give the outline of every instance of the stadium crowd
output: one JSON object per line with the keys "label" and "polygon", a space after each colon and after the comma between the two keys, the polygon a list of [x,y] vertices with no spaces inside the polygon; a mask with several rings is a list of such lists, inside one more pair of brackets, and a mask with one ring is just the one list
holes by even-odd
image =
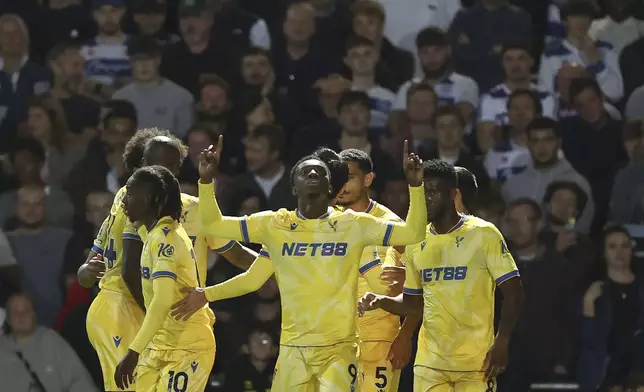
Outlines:
{"label": "stadium crowd", "polygon": [[[241,216],[267,209],[296,208],[288,173],[295,162],[322,145],[338,151],[353,148],[369,153],[374,167],[373,198],[404,218],[410,201],[401,166],[403,140],[424,160],[438,158],[475,173],[479,189],[471,213],[495,224],[503,233],[520,270],[524,291],[524,307],[511,340],[509,366],[499,381],[499,391],[526,392],[531,384],[553,382],[587,391],[643,391],[644,387],[644,215],[644,21],[644,3],[634,0],[558,0],[554,1],[462,0],[178,0],[0,0],[0,319],[6,334],[0,337],[0,389],[21,392],[89,392],[102,388],[101,366],[87,337],[85,318],[96,289],[87,290],[78,284],[75,271],[83,264],[115,195],[130,175],[122,158],[127,141],[142,127],[167,128],[186,143],[188,154],[178,177],[183,192],[197,196],[198,154],[225,135],[217,196],[224,213]],[[269,391],[279,342],[281,301],[274,277],[253,294],[214,303],[217,356],[208,391]],[[206,284],[220,283],[242,271],[211,251]],[[399,391],[411,391],[411,362],[404,371]]]}

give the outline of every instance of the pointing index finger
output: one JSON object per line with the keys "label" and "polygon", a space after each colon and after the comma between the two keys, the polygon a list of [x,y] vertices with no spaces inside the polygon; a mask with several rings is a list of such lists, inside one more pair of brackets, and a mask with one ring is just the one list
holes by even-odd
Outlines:
{"label": "pointing index finger", "polygon": [[219,135],[216,147],[215,152],[219,158],[223,145],[223,135]]}
{"label": "pointing index finger", "polygon": [[404,140],[403,151],[403,158],[404,162],[406,162],[409,156],[408,147],[408,140]]}

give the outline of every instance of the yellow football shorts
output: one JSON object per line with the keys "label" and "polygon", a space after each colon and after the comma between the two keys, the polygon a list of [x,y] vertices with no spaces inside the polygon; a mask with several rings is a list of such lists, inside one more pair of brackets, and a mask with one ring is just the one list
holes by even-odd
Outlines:
{"label": "yellow football shorts", "polygon": [[400,378],[400,369],[393,369],[392,363],[386,359],[392,342],[380,341],[372,342],[360,342],[358,353],[358,368],[360,377],[357,390],[361,392],[397,392]]}
{"label": "yellow football shorts", "polygon": [[206,388],[215,359],[215,343],[213,338],[211,348],[205,348],[198,351],[176,350],[157,350],[148,348],[141,354],[136,371],[136,392],[203,392]]}
{"label": "yellow football shorts", "polygon": [[[119,391],[114,381],[115,368],[127,352],[130,344],[135,337],[144,319],[144,314],[132,297],[111,291],[101,290],[91,305],[86,320],[86,327],[89,339],[99,358],[103,375],[105,391]],[[133,385],[129,391],[135,391]]]}
{"label": "yellow football shorts", "polygon": [[420,366],[414,366],[414,392],[496,392],[496,380],[486,378],[484,372],[475,371],[463,372],[439,370]]}
{"label": "yellow football shorts", "polygon": [[272,391],[297,392],[324,392],[355,391],[358,375],[356,363],[357,345],[353,343],[340,343],[332,346],[316,347],[306,347],[280,346],[280,351],[276,366],[272,387]]}

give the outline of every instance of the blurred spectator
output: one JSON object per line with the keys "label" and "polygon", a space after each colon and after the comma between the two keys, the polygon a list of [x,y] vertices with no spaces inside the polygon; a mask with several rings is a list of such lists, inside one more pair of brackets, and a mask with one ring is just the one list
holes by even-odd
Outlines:
{"label": "blurred spectator", "polygon": [[266,96],[272,97],[275,92],[274,88],[275,78],[275,72],[272,63],[270,53],[264,49],[259,47],[250,47],[243,55],[241,59],[241,68],[240,70],[242,82],[246,87],[254,87],[258,89]]}
{"label": "blurred spectator", "polygon": [[54,331],[46,327],[38,325],[34,305],[29,298],[24,295],[15,295],[9,300],[7,323],[11,332],[8,336],[0,336],[0,377],[3,381],[3,388],[13,391],[25,391],[38,390],[50,392],[92,392],[97,390],[84,366],[72,348]]}
{"label": "blurred spectator", "polygon": [[244,49],[252,47],[259,47],[269,51],[271,47],[271,37],[266,22],[262,19],[248,12],[237,6],[235,0],[218,0],[217,4],[219,8],[215,14],[214,27],[213,31],[216,37]]}
{"label": "blurred spectator", "polygon": [[340,67],[341,52],[337,55],[328,53],[321,47],[313,45],[312,40],[315,33],[315,9],[307,2],[298,2],[288,6],[282,27],[282,36],[272,48],[275,73],[275,88],[284,97],[287,107],[286,111],[294,118],[285,126],[296,128],[314,122],[320,115],[316,100],[315,94],[312,88],[316,81],[338,71]]}
{"label": "blurred spectator", "polygon": [[644,119],[644,84],[633,91],[631,95],[629,96],[625,106],[624,113],[626,118],[630,120],[640,120]]}
{"label": "blurred spectator", "polygon": [[109,97],[116,87],[120,87],[131,76],[131,67],[127,52],[127,36],[123,31],[121,25],[125,12],[125,0],[92,0],[92,14],[98,29],[98,34],[84,45],[81,52],[85,60],[85,74],[88,79],[96,83],[96,90],[101,96]]}
{"label": "blurred spectator", "polygon": [[593,222],[593,233],[597,233],[606,221],[609,206],[610,194],[615,176],[620,167],[625,163],[627,159],[621,139],[622,125],[621,121],[612,119],[603,106],[603,94],[598,84],[594,79],[586,78],[572,80],[570,88],[570,97],[580,116],[559,121],[559,126],[562,139],[561,147],[567,159],[575,170],[587,179],[590,185],[595,206],[595,212]]}
{"label": "blurred spectator", "polygon": [[453,165],[463,167],[470,171],[476,177],[477,183],[480,189],[486,189],[489,185],[489,178],[479,160],[478,160],[464,148],[463,137],[465,132],[466,124],[458,107],[454,105],[445,105],[437,109],[432,121],[432,126],[436,133],[437,137],[435,142],[431,141],[425,147],[421,158],[425,160],[432,159],[440,159]]}
{"label": "blurred spectator", "polygon": [[45,93],[50,89],[50,77],[46,69],[29,59],[29,45],[30,39],[27,27],[22,19],[14,14],[5,14],[0,17],[0,152],[8,152],[16,136],[16,126],[26,118],[27,104],[31,97]]}
{"label": "blurred spectator", "polygon": [[351,10],[353,15],[352,30],[354,35],[365,38],[371,42],[374,50],[375,58],[375,82],[388,90],[395,91],[406,81],[411,79],[414,74],[415,61],[413,55],[409,52],[393,45],[383,34],[386,16],[385,11],[381,4],[372,0],[358,0],[352,5]]}
{"label": "blurred spectator", "polygon": [[71,275],[75,278],[76,270],[82,261],[78,257],[77,249],[74,249],[73,233],[66,229],[53,227],[46,223],[45,189],[41,186],[29,185],[18,189],[18,199],[16,207],[17,227],[12,231],[7,233],[21,272],[22,285],[33,299],[36,311],[42,325],[54,327],[64,298],[64,291],[65,275]]}
{"label": "blurred spectator", "polygon": [[524,301],[522,311],[510,341],[510,357],[507,369],[499,379],[499,392],[528,392],[533,382],[546,380],[556,374],[562,375],[569,371],[574,349],[572,295],[567,278],[568,262],[562,254],[539,241],[539,234],[544,225],[541,208],[537,202],[531,199],[519,198],[509,204],[506,217],[507,229],[507,238],[521,275]]}
{"label": "blurred spectator", "polygon": [[294,209],[297,205],[291,188],[288,169],[285,164],[283,158],[285,152],[286,138],[284,131],[281,127],[269,124],[265,124],[257,127],[245,141],[245,157],[247,165],[247,171],[234,179],[234,195],[232,199],[236,200],[238,196],[252,191],[261,193],[267,201],[268,208],[275,211],[281,208]]}
{"label": "blurred spectator", "polygon": [[99,231],[105,219],[109,214],[115,195],[105,190],[97,190],[89,193],[86,198],[85,205],[85,214],[81,216],[75,227],[75,231],[80,238],[79,243],[84,247],[83,256],[86,258],[89,253],[91,246]]}
{"label": "blurred spectator", "polygon": [[43,179],[47,185],[61,186],[64,182],[74,165],[82,158],[85,153],[83,146],[75,146],[68,143],[69,133],[62,109],[55,100],[47,97],[36,97],[29,104],[26,130],[29,136],[35,139],[43,146],[46,156],[46,161],[41,173]]}
{"label": "blurred spectator", "polygon": [[315,34],[313,38],[313,44],[321,48],[329,54],[341,58],[344,48],[337,44],[345,42],[350,33],[351,29],[352,16],[349,7],[349,2],[341,0],[312,0],[307,2],[313,7],[315,15]]}
{"label": "blurred spectator", "polygon": [[391,178],[386,181],[385,182],[383,189],[380,193],[380,199],[384,205],[385,205],[399,216],[406,216],[409,205],[409,198],[408,185],[402,173],[395,171]]}
{"label": "blurred spectator", "polygon": [[371,41],[365,38],[359,36],[350,38],[347,43],[347,47],[345,59],[345,63],[351,71],[352,90],[366,92],[370,98],[372,104],[370,128],[378,128],[382,130],[387,128],[389,115],[391,111],[395,97],[395,93],[376,83],[376,76],[377,54]]}
{"label": "blurred spectator", "polygon": [[100,121],[100,104],[81,92],[86,85],[84,75],[84,59],[80,52],[81,46],[68,40],[55,45],[49,53],[47,58],[49,68],[53,76],[53,85],[51,91],[51,96],[58,101],[64,113],[69,133],[68,141],[73,147],[81,150],[87,147],[89,140],[96,135],[98,125]]}
{"label": "blurred spectator", "polygon": [[[531,121],[542,116],[542,106],[537,92],[533,90],[517,89],[512,92],[507,100],[508,118],[508,123],[503,130],[502,140],[485,153],[484,163],[488,176],[500,182],[504,182],[511,176],[521,173],[527,167],[533,163],[527,146],[528,142],[527,128]],[[479,146],[483,151],[485,140],[479,139]]]}
{"label": "blurred spectator", "polygon": [[461,8],[461,0],[427,0],[419,1],[377,0],[382,5],[386,19],[384,25],[384,34],[393,45],[411,53],[414,59],[412,72],[418,77],[423,75],[421,66],[418,62],[418,50],[416,43],[417,34],[426,27],[433,27],[447,31],[456,14]]}
{"label": "blurred spectator", "polygon": [[18,266],[7,237],[4,231],[0,229],[0,321],[4,320],[4,306],[10,295],[19,291],[20,287],[20,279]]}
{"label": "blurred spectator", "polygon": [[113,93],[112,99],[123,99],[132,103],[137,111],[138,127],[145,128],[154,126],[169,129],[180,138],[184,136],[194,119],[193,97],[186,89],[159,75],[159,69],[161,61],[161,48],[154,38],[147,37],[137,37],[130,40],[128,47],[128,55],[131,61],[132,73],[132,82]]}
{"label": "blurred spectator", "polygon": [[41,175],[46,161],[46,157],[44,149],[40,143],[34,139],[28,138],[20,138],[10,154],[10,161],[12,168],[14,189],[10,191],[0,194],[0,224],[4,227],[16,225],[12,221],[15,216],[19,202],[19,196],[16,189],[26,187],[44,187],[45,219],[48,224],[53,226],[70,228],[72,224],[72,217],[74,213],[74,207],[68,195],[56,184],[46,185]]}
{"label": "blurred spectator", "polygon": [[641,337],[642,320],[644,320],[644,284],[633,274],[633,251],[632,240],[627,230],[619,226],[609,226],[602,231],[601,244],[601,254],[605,268],[600,279],[591,285],[583,298],[583,316],[581,326],[581,344],[578,363],[577,374],[582,391],[608,390],[613,391],[621,390],[630,384],[633,372],[644,372],[644,352]]}
{"label": "blurred spectator", "polygon": [[198,166],[198,161],[200,153],[211,145],[216,145],[217,141],[218,135],[210,124],[204,123],[197,123],[189,129],[185,138],[185,142],[188,148],[188,155],[182,165],[180,171],[178,178],[180,181],[188,183],[197,183],[199,179]]}
{"label": "blurred spectator", "polygon": [[182,41],[167,46],[163,54],[161,70],[162,75],[186,89],[197,98],[200,84],[203,78],[215,74],[221,76],[225,79],[229,78],[232,72],[233,61],[236,57],[235,52],[226,42],[213,36],[214,6],[210,0],[179,0],[179,27],[181,34]]}
{"label": "blurred spectator", "polygon": [[248,336],[247,343],[242,346],[241,355],[232,364],[225,376],[224,390],[231,392],[264,391],[270,390],[273,376],[278,348],[274,341],[272,334],[261,328],[252,330]]}
{"label": "blurred spectator", "polygon": [[504,71],[505,81],[493,88],[482,96],[478,119],[477,136],[479,147],[484,152],[488,151],[485,147],[486,143],[482,143],[483,140],[491,139],[497,126],[507,125],[508,121],[508,100],[512,92],[521,89],[533,90],[537,94],[542,110],[540,114],[547,117],[556,118],[556,101],[555,96],[545,91],[541,91],[532,81],[531,71],[534,61],[530,52],[530,47],[526,44],[506,44],[501,53],[502,64]]}
{"label": "blurred spectator", "polygon": [[136,25],[136,29],[140,36],[150,37],[156,40],[160,46],[164,47],[167,45],[176,43],[180,40],[179,36],[173,33],[169,33],[165,31],[165,25],[167,18],[168,7],[165,0],[134,0],[129,7],[133,20]]}
{"label": "blurred spectator", "polygon": [[644,68],[644,35],[638,39],[625,47],[623,49],[619,58],[619,63],[624,83],[624,97],[627,98],[631,95],[633,91],[639,87],[644,85],[644,73],[640,71]]}
{"label": "blurred spectator", "polygon": [[[558,112],[558,119],[565,119],[579,116],[578,112],[575,108],[570,95],[570,85],[574,79],[583,78],[591,78],[593,77],[587,68],[578,63],[567,63],[562,65],[557,74],[556,81],[556,88],[559,99]],[[618,120],[622,118],[620,112],[613,106],[604,99],[603,106],[607,113],[613,118]]]}
{"label": "blurred spectator", "polygon": [[611,0],[604,3],[607,11],[607,15],[600,19],[595,19],[591,25],[588,34],[593,40],[606,42],[612,45],[618,57],[621,53],[622,49],[638,39],[644,35],[644,21],[635,18],[633,14],[636,10],[637,3],[630,0]]}
{"label": "blurred spectator", "polygon": [[232,201],[232,206],[230,210],[233,211],[236,216],[243,216],[248,215],[269,209],[266,199],[261,191],[262,190],[250,190],[236,197]]}
{"label": "blurred spectator", "polygon": [[623,131],[623,141],[625,150],[629,161],[627,165],[619,170],[615,177],[610,202],[609,221],[613,221],[621,224],[644,224],[644,125],[640,119],[626,124]]}
{"label": "blurred spectator", "polygon": [[72,40],[79,41],[84,41],[89,39],[96,33],[96,28],[92,20],[90,11],[83,0],[50,0],[42,3],[37,24],[30,27],[35,33],[32,42],[35,52],[42,55],[48,53],[55,46],[60,43]]}
{"label": "blurred spectator", "polygon": [[220,134],[224,134],[227,128],[230,111],[233,106],[230,95],[231,93],[229,84],[220,77],[215,75],[204,78],[201,84],[199,97],[199,101],[196,105],[196,113],[198,122],[206,123],[215,131]]}
{"label": "blurred spectator", "polygon": [[469,212],[475,216],[493,223],[499,230],[502,226],[503,217],[505,213],[505,202],[499,193],[493,189],[487,189],[479,192],[476,197],[474,210]]}
{"label": "blurred spectator", "polygon": [[417,77],[405,83],[398,91],[394,105],[394,110],[405,110],[407,106],[407,92],[412,84],[423,82],[432,86],[437,94],[439,104],[457,104],[461,108],[463,116],[468,124],[475,119],[476,112],[479,102],[479,89],[476,83],[470,78],[454,71],[452,61],[452,51],[446,33],[436,28],[427,28],[420,31],[416,39],[420,61],[424,77]]}
{"label": "blurred spectator", "polygon": [[528,147],[532,158],[533,164],[520,173],[507,179],[502,189],[503,198],[509,203],[520,198],[528,198],[541,201],[549,184],[555,181],[570,181],[578,184],[589,196],[589,200],[578,222],[579,230],[584,233],[589,232],[594,213],[595,206],[591,196],[591,189],[587,180],[575,170],[565,158],[561,158],[557,155],[561,145],[561,137],[557,132],[555,120],[543,117],[538,117],[531,122],[527,129]]}
{"label": "blurred spectator", "polygon": [[543,207],[546,213],[546,226],[541,234],[543,242],[553,247],[569,261],[570,270],[568,274],[569,284],[576,296],[581,296],[597,272],[596,265],[595,246],[588,236],[578,231],[576,223],[585,207],[588,201],[588,195],[577,183],[565,181],[557,181],[550,184],[546,190],[543,201]]}
{"label": "blurred spectator", "polygon": [[556,88],[556,76],[564,63],[579,63],[588,69],[597,79],[606,97],[613,102],[619,101],[624,96],[624,87],[617,56],[611,44],[601,41],[595,41],[587,34],[596,11],[594,6],[587,0],[571,0],[562,7],[561,11],[562,19],[566,27],[567,35],[565,40],[553,42],[546,47],[542,56],[539,74],[540,82],[542,86],[552,91]]}
{"label": "blurred spectator", "polygon": [[[518,7],[513,6],[506,0],[482,0],[470,8],[462,10],[457,14],[449,28],[449,41],[453,49],[454,64],[456,71],[475,80],[481,91],[487,91],[497,84],[502,82],[504,77],[501,61],[501,55],[503,46],[511,42],[531,42],[532,29],[530,14]],[[491,30],[490,26],[495,26]]]}

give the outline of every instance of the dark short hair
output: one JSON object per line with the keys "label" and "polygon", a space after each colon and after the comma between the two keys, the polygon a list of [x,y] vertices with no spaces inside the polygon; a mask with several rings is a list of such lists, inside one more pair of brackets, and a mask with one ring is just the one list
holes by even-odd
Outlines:
{"label": "dark short hair", "polygon": [[272,58],[270,52],[265,49],[261,47],[256,46],[252,46],[245,51],[244,51],[242,55],[242,59],[246,57],[255,56],[263,56],[270,60],[272,60]]}
{"label": "dark short hair", "polygon": [[154,38],[146,36],[138,36],[130,39],[127,45],[127,53],[129,57],[140,55],[145,55],[157,57],[161,55],[161,47],[157,40]]}
{"label": "dark short hair", "polygon": [[543,218],[543,213],[541,207],[538,202],[533,199],[526,197],[522,197],[514,200],[509,203],[507,207],[508,211],[517,207],[526,206],[530,207],[532,210],[534,215],[534,219],[538,220]]}
{"label": "dark short hair", "polygon": [[624,141],[632,139],[637,139],[641,138],[644,134],[644,122],[641,120],[630,120],[624,124],[622,132],[622,137]]}
{"label": "dark short hair", "polygon": [[126,100],[116,99],[108,101],[103,106],[108,109],[108,113],[106,115],[103,120],[103,126],[106,127],[109,123],[109,121],[115,118],[123,118],[127,119],[132,120],[136,128],[138,118],[136,109],[132,103]]}
{"label": "dark short hair", "polygon": [[423,174],[424,178],[431,179],[435,178],[439,179],[443,181],[451,188],[457,188],[458,182],[456,171],[453,165],[449,164],[449,163],[439,159],[431,159],[433,160],[423,161]]}
{"label": "dark short hair", "polygon": [[475,207],[475,202],[477,197],[478,191],[478,185],[476,177],[474,174],[464,167],[456,166],[455,169],[457,176],[457,187],[460,191],[462,196],[463,203],[466,209],[471,213]]}
{"label": "dark short hair", "polygon": [[273,124],[262,124],[257,126],[249,136],[250,139],[266,138],[269,144],[269,151],[278,151],[281,157],[286,147],[286,135],[284,130],[281,126]]}
{"label": "dark short hair", "polygon": [[456,105],[452,104],[443,105],[438,107],[435,112],[432,118],[432,126],[435,128],[439,118],[447,116],[451,116],[455,117],[461,126],[464,127],[467,125],[466,121],[462,114],[461,110]]}
{"label": "dark short hair", "polygon": [[433,27],[428,27],[423,29],[417,34],[415,42],[418,49],[431,46],[435,46],[442,47],[449,46],[449,41],[447,35],[444,31],[439,28]]}
{"label": "dark short hair", "polygon": [[588,194],[582,189],[580,185],[575,182],[569,181],[556,181],[549,184],[544,195],[543,200],[543,204],[548,204],[551,202],[552,198],[556,192],[562,190],[566,190],[572,192],[576,196],[578,215],[574,218],[579,218],[582,212],[585,208],[588,201]]}
{"label": "dark short hair", "polygon": [[80,51],[81,47],[80,43],[68,40],[66,41],[61,41],[55,44],[48,54],[47,59],[49,62],[53,62],[57,60],[69,51],[73,50],[76,51]]}
{"label": "dark short hair", "polygon": [[355,104],[359,104],[368,110],[372,109],[371,108],[371,102],[369,96],[365,92],[361,91],[353,91],[349,90],[342,93],[342,94],[338,101],[337,107],[338,113],[347,106]]}
{"label": "dark short hair", "polygon": [[587,0],[571,0],[564,3],[560,8],[560,19],[564,22],[568,17],[575,16],[586,16],[593,19],[597,16],[597,10],[591,2]]}
{"label": "dark short hair", "polygon": [[490,210],[501,215],[505,212],[506,206],[505,202],[503,198],[499,192],[492,189],[485,189],[478,193],[473,210],[470,210],[470,213],[474,213],[474,211],[481,210]]}
{"label": "dark short hair", "polygon": [[349,171],[348,164],[341,159],[340,155],[330,148],[324,147],[320,147],[312,153],[313,157],[321,160],[328,167],[331,176],[330,183],[332,189],[330,196],[333,198],[337,196],[345,185],[349,178]]}
{"label": "dark short hair", "polygon": [[559,136],[557,126],[557,122],[549,117],[540,116],[533,119],[528,125],[526,129],[527,136],[530,137],[532,132],[540,130],[551,130],[558,138]]}
{"label": "dark short hair", "polygon": [[350,10],[354,18],[359,15],[364,15],[378,18],[384,24],[386,17],[386,13],[384,7],[380,3],[370,0],[358,0],[353,3]]}
{"label": "dark short hair", "polygon": [[600,86],[596,79],[589,77],[583,77],[579,78],[575,78],[571,80],[569,90],[569,96],[572,103],[581,93],[587,89],[592,89],[598,96],[604,96]]}
{"label": "dark short hair", "polygon": [[203,90],[207,86],[213,85],[218,86],[224,90],[228,94],[230,94],[230,85],[225,79],[220,76],[216,74],[207,74],[209,75],[202,76],[199,81],[199,91]]}
{"label": "dark short hair", "polygon": [[514,100],[519,97],[524,96],[529,97],[532,101],[534,106],[535,112],[537,116],[541,116],[543,113],[543,108],[540,97],[536,91],[531,89],[517,89],[513,91],[509,95],[506,106],[506,109],[509,110]]}
{"label": "dark short hair", "polygon": [[421,82],[419,83],[413,83],[409,88],[406,95],[407,101],[409,101],[410,97],[416,93],[419,92],[429,92],[434,95],[435,99],[438,100],[438,96],[434,88],[429,84],[425,82]]}
{"label": "dark short hair", "polygon": [[43,146],[40,142],[35,139],[31,137],[22,137],[17,139],[9,153],[9,160],[14,165],[16,157],[18,153],[24,151],[30,154],[41,163],[44,163],[46,160],[46,154],[45,150]]}
{"label": "dark short hair", "polygon": [[373,172],[373,162],[370,156],[365,152],[361,150],[351,148],[344,150],[339,153],[340,158],[345,162],[351,162],[356,163],[361,171],[366,174]]}
{"label": "dark short hair", "polygon": [[[351,50],[360,47],[374,47],[373,41],[365,37],[355,35],[351,35],[347,40],[345,46],[345,53],[347,53]],[[373,0],[368,0],[371,1]]]}
{"label": "dark short hair", "polygon": [[530,43],[524,42],[509,42],[505,44],[504,43],[501,53],[501,57],[503,57],[506,53],[506,52],[514,50],[520,50],[525,52],[532,57],[531,48],[531,47]]}
{"label": "dark short hair", "polygon": [[188,129],[184,138],[184,143],[188,143],[189,138],[192,134],[200,132],[206,134],[213,143],[214,144],[216,143],[219,136],[219,134],[215,128],[211,123],[205,122],[197,122]]}

